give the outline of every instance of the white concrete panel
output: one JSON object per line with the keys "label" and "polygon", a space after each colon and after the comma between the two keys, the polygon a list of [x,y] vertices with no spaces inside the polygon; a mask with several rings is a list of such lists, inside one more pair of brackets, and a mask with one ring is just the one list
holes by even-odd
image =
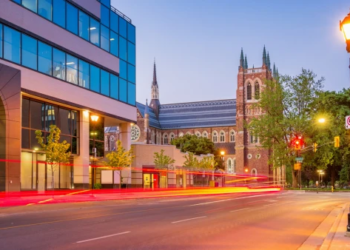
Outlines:
{"label": "white concrete panel", "polygon": [[101,184],[113,184],[113,171],[111,170],[101,170]]}

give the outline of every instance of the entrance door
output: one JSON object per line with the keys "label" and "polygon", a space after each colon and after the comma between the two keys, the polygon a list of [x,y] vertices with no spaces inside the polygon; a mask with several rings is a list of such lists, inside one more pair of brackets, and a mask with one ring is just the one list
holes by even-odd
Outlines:
{"label": "entrance door", "polygon": [[151,188],[151,174],[147,173],[144,173],[143,176],[143,184],[144,188]]}
{"label": "entrance door", "polygon": [[153,188],[159,188],[159,175],[157,174],[152,174],[153,179],[152,177],[153,183]]}

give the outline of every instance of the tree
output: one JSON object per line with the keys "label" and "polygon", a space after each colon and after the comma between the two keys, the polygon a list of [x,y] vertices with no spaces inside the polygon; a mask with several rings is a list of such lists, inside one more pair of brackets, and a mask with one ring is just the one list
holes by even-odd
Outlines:
{"label": "tree", "polygon": [[207,154],[213,154],[216,152],[215,147],[213,142],[207,138],[203,137],[198,137],[195,135],[189,135],[187,134],[182,137],[179,137],[175,139],[170,144],[174,145],[183,152],[190,152],[196,155]]}
{"label": "tree", "polygon": [[60,141],[60,135],[61,131],[58,127],[54,125],[50,125],[49,130],[49,134],[45,141],[45,136],[42,136],[42,132],[39,130],[35,131],[36,139],[37,139],[42,151],[44,151],[46,155],[46,161],[48,165],[51,172],[52,178],[51,182],[53,190],[55,186],[54,179],[54,174],[60,164],[63,164],[69,162],[69,158],[71,154],[70,152],[67,152],[70,147],[66,140]]}
{"label": "tree", "polygon": [[160,153],[156,152],[154,152],[154,163],[156,167],[156,168],[161,169],[168,169],[169,165],[176,163],[174,162],[176,161],[169,156],[168,155],[164,155],[164,150],[162,149]]}
{"label": "tree", "polygon": [[121,188],[122,180],[121,172],[122,168],[126,167],[130,167],[134,158],[132,147],[130,150],[126,150],[122,145],[121,141],[119,139],[117,142],[117,146],[116,151],[111,152],[106,155],[107,160],[103,162],[103,165],[109,167],[113,169],[113,171],[115,170],[119,171],[120,180],[119,185],[120,189]]}

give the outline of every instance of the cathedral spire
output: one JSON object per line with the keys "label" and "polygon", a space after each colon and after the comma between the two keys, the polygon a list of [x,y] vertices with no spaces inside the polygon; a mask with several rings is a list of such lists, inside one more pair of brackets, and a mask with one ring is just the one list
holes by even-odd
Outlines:
{"label": "cathedral spire", "polygon": [[240,67],[243,67],[244,69],[245,64],[244,66],[244,61],[243,48],[241,48],[240,61]]}
{"label": "cathedral spire", "polygon": [[147,114],[149,114],[149,108],[148,103],[148,99],[146,99],[146,103],[144,112],[145,116]]}
{"label": "cathedral spire", "polygon": [[267,68],[270,70],[271,70],[270,59],[269,53],[267,53],[266,64]]}
{"label": "cathedral spire", "polygon": [[244,68],[247,69],[248,69],[248,65],[247,56],[245,54],[245,63]]}
{"label": "cathedral spire", "polygon": [[157,82],[156,68],[156,64],[154,60],[154,65],[153,80],[152,85],[158,85]]}
{"label": "cathedral spire", "polygon": [[263,53],[263,65],[267,65],[266,62],[266,51],[265,46],[264,44]]}

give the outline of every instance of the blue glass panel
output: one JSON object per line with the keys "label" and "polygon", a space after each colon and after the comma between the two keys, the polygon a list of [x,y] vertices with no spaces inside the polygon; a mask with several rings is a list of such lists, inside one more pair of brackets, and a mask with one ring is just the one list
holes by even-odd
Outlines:
{"label": "blue glass panel", "polygon": [[133,24],[128,23],[128,40],[134,43],[135,45],[136,41],[136,37],[135,26],[131,25]]}
{"label": "blue glass panel", "polygon": [[101,0],[101,3],[108,7],[110,7],[111,6],[110,1],[111,0]]}
{"label": "blue glass panel", "polygon": [[129,42],[128,43],[128,62],[134,65],[136,64],[136,56],[135,45]]}
{"label": "blue glass panel", "polygon": [[112,74],[110,74],[110,92],[111,90],[110,96],[115,99],[118,99],[119,85],[118,81],[118,77]]}
{"label": "blue glass panel", "polygon": [[71,83],[76,84],[78,84],[78,60],[77,58],[67,54],[66,57],[67,76],[66,80]]}
{"label": "blue glass panel", "polygon": [[38,11],[39,15],[40,15],[49,20],[52,21],[52,0],[39,0],[38,5]]}
{"label": "blue glass panel", "polygon": [[119,74],[121,78],[127,79],[127,63],[125,61],[121,60],[119,62],[120,66],[119,70]]}
{"label": "blue glass panel", "polygon": [[65,28],[66,10],[65,4],[66,4],[65,0],[54,0],[53,3],[53,22],[62,27]]}
{"label": "blue glass panel", "polygon": [[106,26],[109,27],[109,21],[110,23],[109,16],[110,12],[109,8],[105,7],[106,6],[101,5],[101,23]]}
{"label": "blue glass panel", "polygon": [[65,80],[66,80],[66,76],[65,78],[66,72],[66,54],[63,52],[59,50],[54,48],[53,51],[53,76],[60,79]]}
{"label": "blue glass panel", "polygon": [[90,65],[90,89],[96,92],[100,92],[100,69],[92,65]]}
{"label": "blue glass panel", "polygon": [[0,57],[4,56],[2,55],[3,47],[3,34],[2,36],[3,32],[3,26],[4,25],[0,24]]}
{"label": "blue glass panel", "polygon": [[127,82],[125,80],[121,79],[119,79],[119,88],[120,86],[119,93],[119,100],[124,101],[122,102],[127,102]]}
{"label": "blue glass panel", "polygon": [[118,33],[119,17],[117,14],[111,11],[110,14],[110,27],[114,32]]}
{"label": "blue glass panel", "polygon": [[132,105],[135,105],[136,99],[136,89],[135,85],[129,82],[128,85],[128,103]]}
{"label": "blue glass panel", "polygon": [[37,70],[37,40],[28,36],[23,34],[22,37],[22,65],[33,69],[36,70]]}
{"label": "blue glass panel", "polygon": [[72,4],[67,3],[67,16],[66,14],[67,20],[67,30],[75,34],[78,34],[78,9],[71,5]]}
{"label": "blue glass panel", "polygon": [[119,48],[118,43],[119,43],[118,36],[117,34],[111,31],[110,34],[110,52],[114,55],[118,57],[118,46]]}
{"label": "blue glass panel", "polygon": [[98,46],[99,46],[100,42],[99,43],[100,36],[99,32],[100,28],[100,26],[99,22],[92,18],[90,18],[90,42]]}
{"label": "blue glass panel", "polygon": [[37,0],[22,0],[22,5],[30,10],[36,12],[37,14]]}
{"label": "blue glass panel", "polygon": [[85,88],[89,89],[90,81],[90,67],[89,63],[85,62],[86,61],[79,60],[79,86],[81,86]]}
{"label": "blue glass panel", "polygon": [[127,36],[127,21],[124,19],[120,17],[119,18],[119,34],[126,38]]}
{"label": "blue glass panel", "polygon": [[124,60],[126,61],[127,59],[127,43],[126,39],[125,39],[121,37],[119,37],[119,57]]}
{"label": "blue glass panel", "polygon": [[17,31],[10,28],[6,26],[4,26],[4,58],[11,61],[19,64],[20,62],[21,53],[20,44],[20,33]]}
{"label": "blue glass panel", "polygon": [[101,48],[107,51],[109,51],[109,45],[110,41],[109,34],[109,29],[102,25],[101,26]]}
{"label": "blue glass panel", "polygon": [[89,40],[89,33],[90,29],[89,22],[89,16],[83,12],[81,11],[79,11],[79,36],[86,40]]}
{"label": "blue glass panel", "polygon": [[15,2],[19,4],[21,3],[21,0],[12,0]]}
{"label": "blue glass panel", "polygon": [[46,44],[39,41],[38,46],[38,52],[39,58],[38,63],[38,70],[43,73],[50,75],[52,75],[52,47]]}
{"label": "blue glass panel", "polygon": [[111,75],[107,72],[103,70],[101,70],[101,93],[107,96],[109,96],[110,87],[109,86],[110,84],[109,80],[110,82],[109,75]]}
{"label": "blue glass panel", "polygon": [[136,77],[135,66],[134,66],[130,64],[128,64],[128,81],[133,82],[131,83],[136,83]]}

